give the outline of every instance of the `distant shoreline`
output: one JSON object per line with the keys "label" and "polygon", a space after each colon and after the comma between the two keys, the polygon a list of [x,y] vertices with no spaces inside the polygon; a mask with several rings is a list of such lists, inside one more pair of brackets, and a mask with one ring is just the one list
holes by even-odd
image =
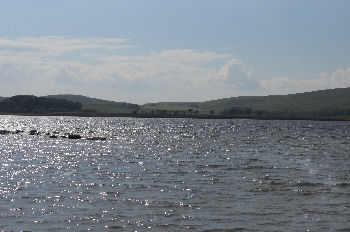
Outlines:
{"label": "distant shoreline", "polygon": [[196,119],[241,119],[264,120],[294,120],[299,121],[299,120],[322,121],[350,121],[350,118],[332,117],[276,117],[268,116],[246,115],[190,115],[186,114],[172,115],[168,114],[164,115],[148,114],[121,114],[113,113],[91,112],[60,112],[40,114],[36,114],[30,113],[26,114],[12,113],[1,113],[0,111],[0,115],[25,116],[57,116],[80,117],[97,117],[95,118],[104,117],[139,118],[173,118]]}
{"label": "distant shoreline", "polygon": [[182,118],[205,119],[244,119],[267,120],[306,120],[329,121],[350,121],[350,87],[348,88],[331,89],[297,94],[283,95],[253,96],[225,98],[221,99],[203,102],[167,102],[151,103],[140,105],[123,102],[116,102],[77,95],[66,94],[62,95],[49,95],[45,97],[37,97],[33,95],[17,95],[0,100],[0,114],[31,116],[65,116],[88,117],[122,117],[145,118]]}

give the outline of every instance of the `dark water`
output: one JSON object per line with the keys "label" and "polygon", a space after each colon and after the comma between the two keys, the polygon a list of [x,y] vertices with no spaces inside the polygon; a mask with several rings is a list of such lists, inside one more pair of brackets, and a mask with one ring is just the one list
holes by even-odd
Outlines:
{"label": "dark water", "polygon": [[[51,117],[30,117],[0,116],[0,128],[12,131],[23,129],[24,133],[0,135],[0,230],[53,231],[263,231],[350,231],[350,122],[278,121],[232,120],[152,119]],[[58,132],[62,135],[67,132],[79,134],[84,138],[95,136],[106,137],[106,141],[71,140],[63,138],[51,139],[46,135],[28,135],[31,129],[47,133]]]}

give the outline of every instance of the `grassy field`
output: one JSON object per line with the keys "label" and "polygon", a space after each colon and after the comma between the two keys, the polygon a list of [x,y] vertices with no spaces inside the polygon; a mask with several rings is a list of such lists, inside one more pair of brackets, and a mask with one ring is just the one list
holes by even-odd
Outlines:
{"label": "grassy field", "polygon": [[153,115],[157,116],[162,115],[166,116],[166,115],[170,116],[183,115],[187,116],[204,115],[208,115],[212,114],[210,110],[204,109],[200,109],[191,107],[183,106],[161,105],[143,105],[139,110],[129,109],[113,106],[91,105],[85,105],[81,110],[88,112],[94,112],[112,114],[130,114],[149,115]]}
{"label": "grassy field", "polygon": [[192,114],[205,115],[209,115],[211,110],[209,109],[202,109],[195,107],[188,106],[174,105],[169,105],[162,103],[164,104],[148,104],[141,106],[140,112],[150,113],[151,112],[166,112],[172,114],[178,113],[179,114]]}
{"label": "grassy field", "polygon": [[84,111],[93,111],[105,113],[109,113],[124,114],[128,114],[133,112],[135,110],[133,109],[128,109],[121,107],[114,106],[102,105],[86,105],[81,109]]}
{"label": "grassy field", "polygon": [[195,109],[192,107],[181,106],[165,105],[145,105],[141,106],[141,111],[151,111],[158,110],[175,111],[186,111],[190,109]]}

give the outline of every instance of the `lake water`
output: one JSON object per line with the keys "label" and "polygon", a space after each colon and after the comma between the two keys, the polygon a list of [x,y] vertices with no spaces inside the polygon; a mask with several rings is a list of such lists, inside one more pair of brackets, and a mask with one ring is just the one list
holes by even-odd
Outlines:
{"label": "lake water", "polygon": [[[166,119],[103,118],[0,116],[0,130],[24,130],[16,134],[0,135],[0,230],[27,231],[238,231],[350,231],[350,122],[285,121]],[[66,133],[80,134],[83,139],[51,138],[45,134],[57,131],[62,136]],[[94,137],[105,137],[106,141],[92,141],[84,139]],[[35,129],[41,135],[29,135],[29,131]]]}

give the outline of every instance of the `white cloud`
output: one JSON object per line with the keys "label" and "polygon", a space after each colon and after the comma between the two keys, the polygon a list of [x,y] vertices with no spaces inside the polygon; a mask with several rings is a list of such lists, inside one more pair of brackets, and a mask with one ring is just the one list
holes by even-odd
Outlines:
{"label": "white cloud", "polygon": [[121,55],[118,49],[136,47],[127,39],[95,38],[71,38],[53,36],[47,37],[15,38],[17,39],[0,38],[0,80],[5,81],[1,90],[9,95],[18,94],[27,87],[18,88],[18,83],[27,83],[28,87],[26,92],[36,93],[37,95],[71,91],[75,88],[81,88],[84,93],[88,95],[100,88],[102,97],[107,94],[109,98],[120,99],[128,100],[131,95],[134,101],[147,101],[141,96],[136,100],[136,93],[141,92],[149,97],[148,101],[170,100],[204,100],[214,98],[232,96],[235,88],[244,88],[249,89],[248,85],[252,82],[251,72],[242,61],[233,58],[228,54],[219,54],[212,52],[200,52],[189,49],[179,49],[159,51],[154,51],[147,54],[129,55]]}
{"label": "white cloud", "polygon": [[252,69],[247,67],[247,66],[243,61],[236,59],[231,59],[231,60],[226,63],[226,64],[222,66],[218,72],[218,79],[221,84],[221,85],[226,86],[231,88],[235,88],[247,90],[250,89],[250,90],[259,88],[259,84],[256,80],[253,75],[253,71]]}
{"label": "white cloud", "polygon": [[293,93],[306,92],[316,90],[334,88],[342,88],[350,86],[350,67],[345,69],[339,69],[330,74],[324,73],[319,74],[316,78],[310,79],[303,79],[299,80],[293,79],[287,77],[283,77],[270,79],[260,81],[260,85],[270,94],[280,94]]}
{"label": "white cloud", "polygon": [[29,51],[36,52],[44,52],[47,54],[58,54],[77,50],[96,49],[116,50],[124,48],[131,48],[136,46],[127,44],[124,44],[130,40],[126,39],[100,38],[89,37],[87,38],[70,38],[59,36],[49,36],[45,37],[27,37],[11,39],[7,38],[0,38],[0,49],[5,50]]}
{"label": "white cloud", "polygon": [[[258,95],[262,94],[291,93],[327,88],[350,86],[350,69],[340,69],[331,74],[321,74],[318,78],[309,80],[295,80],[285,77],[257,81],[258,79],[254,73],[253,69],[242,61],[233,57],[229,54],[220,54],[213,52],[201,52],[189,49],[177,49],[151,52],[144,54],[137,54],[137,50],[132,49],[132,55],[128,55],[128,48],[136,48],[129,39],[97,38],[71,38],[52,36],[48,37],[14,38],[16,39],[0,38],[0,95],[31,94],[40,95],[60,93],[69,93],[82,94],[96,97],[140,103],[156,101],[200,101],[242,95]],[[124,49],[122,53],[119,49]]]}

